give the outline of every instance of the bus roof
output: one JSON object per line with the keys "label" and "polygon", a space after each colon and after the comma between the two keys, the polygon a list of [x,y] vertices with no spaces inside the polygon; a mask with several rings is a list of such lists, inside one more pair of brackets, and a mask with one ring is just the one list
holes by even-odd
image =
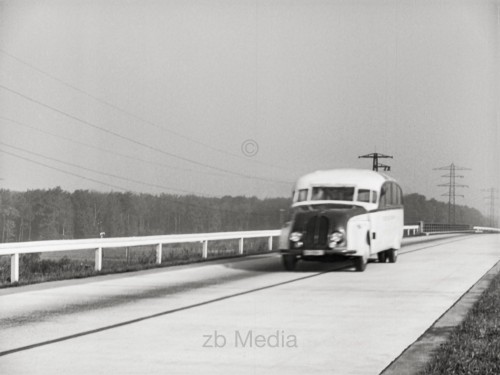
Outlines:
{"label": "bus roof", "polygon": [[385,181],[395,181],[393,178],[381,173],[365,169],[336,169],[332,170],[322,170],[307,174],[299,178],[295,186],[295,189],[305,189],[311,186],[355,186],[367,189],[378,190]]}

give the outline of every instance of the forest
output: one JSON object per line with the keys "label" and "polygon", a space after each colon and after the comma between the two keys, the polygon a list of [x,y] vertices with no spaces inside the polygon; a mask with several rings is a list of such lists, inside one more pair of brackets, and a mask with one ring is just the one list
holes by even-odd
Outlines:
{"label": "forest", "polygon": [[[247,230],[278,229],[289,215],[290,198],[270,198],[262,199],[242,196],[202,197],[191,195],[175,195],[165,194],[155,195],[126,192],[101,192],[85,190],[77,190],[71,193],[57,187],[52,189],[39,189],[20,192],[0,189],[0,216],[1,242],[16,242],[40,240],[95,238],[101,235],[108,237],[158,235]],[[446,223],[448,219],[448,204],[415,193],[404,196],[405,212],[405,223],[410,224],[422,221],[433,223]],[[486,225],[488,220],[476,209],[465,206],[456,206],[456,224]]]}

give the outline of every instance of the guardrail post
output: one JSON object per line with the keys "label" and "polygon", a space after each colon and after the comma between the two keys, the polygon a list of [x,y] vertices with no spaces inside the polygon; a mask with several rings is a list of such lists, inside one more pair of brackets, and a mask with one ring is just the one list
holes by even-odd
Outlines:
{"label": "guardrail post", "polygon": [[268,239],[268,250],[271,251],[273,250],[273,238],[271,235]]}
{"label": "guardrail post", "polygon": [[11,255],[11,283],[18,282],[19,280],[19,254],[17,253]]}
{"label": "guardrail post", "polygon": [[101,271],[102,267],[102,247],[100,247],[95,250],[95,271]]}
{"label": "guardrail post", "polygon": [[239,253],[241,256],[244,252],[244,238],[240,238],[239,241]]}
{"label": "guardrail post", "polygon": [[208,256],[208,240],[205,240],[201,243],[203,243],[202,256],[203,259],[206,259]]}
{"label": "guardrail post", "polygon": [[161,264],[162,260],[162,243],[158,243],[160,244],[156,245],[156,264]]}

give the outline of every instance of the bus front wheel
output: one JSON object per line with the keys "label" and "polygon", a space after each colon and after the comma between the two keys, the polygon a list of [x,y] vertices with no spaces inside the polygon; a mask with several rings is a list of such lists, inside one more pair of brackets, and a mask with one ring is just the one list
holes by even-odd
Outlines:
{"label": "bus front wheel", "polygon": [[355,269],[357,272],[361,272],[365,271],[367,263],[367,259],[363,256],[359,256],[359,257],[354,258],[354,263]]}
{"label": "bus front wheel", "polygon": [[293,271],[295,268],[298,260],[296,256],[295,255],[285,254],[283,255],[282,256],[282,263],[286,271]]}

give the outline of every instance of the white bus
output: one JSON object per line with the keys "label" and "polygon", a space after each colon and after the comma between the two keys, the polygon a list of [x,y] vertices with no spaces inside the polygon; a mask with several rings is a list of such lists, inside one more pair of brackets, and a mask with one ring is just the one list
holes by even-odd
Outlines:
{"label": "white bus", "polygon": [[280,242],[280,250],[285,270],[293,270],[298,260],[311,261],[333,261],[341,259],[353,259],[356,271],[364,271],[369,257],[376,254],[379,262],[396,262],[403,235],[403,197],[401,188],[394,179],[384,174],[368,170],[346,169],[319,171],[301,177],[297,182],[293,191],[292,220],[282,231]]}

